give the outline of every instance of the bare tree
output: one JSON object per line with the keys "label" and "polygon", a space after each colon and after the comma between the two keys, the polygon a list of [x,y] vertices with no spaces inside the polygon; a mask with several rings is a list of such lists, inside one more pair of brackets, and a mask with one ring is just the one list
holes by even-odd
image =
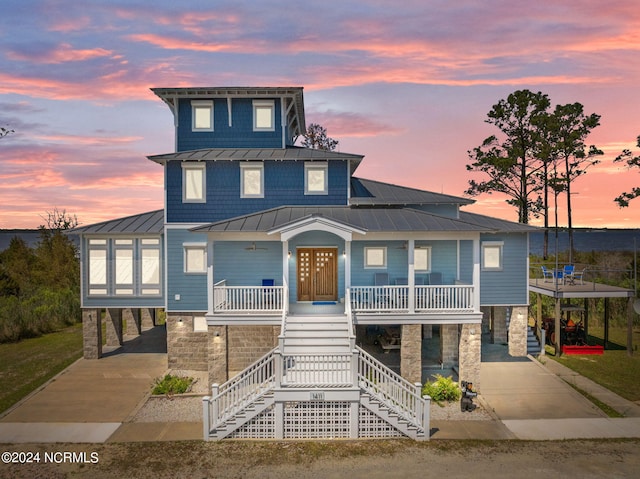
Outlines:
{"label": "bare tree", "polygon": [[304,139],[302,143],[302,146],[313,149],[325,150],[326,151],[331,151],[335,150],[339,143],[338,141],[327,136],[327,132],[325,128],[318,124],[312,123],[308,127],[304,134]]}

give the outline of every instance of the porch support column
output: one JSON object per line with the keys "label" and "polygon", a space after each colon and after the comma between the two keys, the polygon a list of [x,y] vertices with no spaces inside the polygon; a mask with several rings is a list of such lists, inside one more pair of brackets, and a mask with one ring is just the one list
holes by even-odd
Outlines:
{"label": "porch support column", "polygon": [[442,365],[447,368],[453,367],[459,360],[459,347],[458,324],[440,324],[440,352]]}
{"label": "porch support column", "polygon": [[555,299],[555,312],[554,327],[555,343],[554,341],[555,349],[555,356],[560,357],[562,353],[561,342],[561,336],[562,338],[561,329],[561,320],[560,322],[561,314],[561,300],[558,296]]}
{"label": "porch support column", "polygon": [[401,356],[400,360],[401,374],[406,380],[413,383],[422,381],[422,359],[421,354],[422,344],[421,325],[406,325],[402,325],[401,338]]}
{"label": "porch support column", "polygon": [[207,290],[208,310],[208,314],[213,314],[214,310],[214,241],[212,240],[207,242]]}
{"label": "porch support column", "polygon": [[460,381],[465,381],[473,383],[475,390],[479,390],[480,386],[481,345],[481,324],[463,324],[460,334],[459,351],[459,377]]}
{"label": "porch support column", "polygon": [[507,327],[506,317],[507,315],[507,308],[503,306],[494,306],[491,308],[492,312],[492,319],[491,342],[493,344],[500,344],[508,342]]}
{"label": "porch support column", "polygon": [[222,384],[228,380],[228,356],[227,352],[228,342],[228,326],[214,325],[210,325],[207,332],[208,374],[209,384],[217,383]]}
{"label": "porch support column", "polygon": [[408,305],[409,313],[415,313],[415,268],[414,261],[415,239],[409,239],[408,242]]}
{"label": "porch support column", "polygon": [[[627,354],[629,357],[633,356],[633,318],[634,310],[633,306],[634,302],[634,297],[629,297],[627,307],[627,343],[626,341],[627,349]],[[587,334],[585,327],[585,335]]]}
{"label": "porch support column", "polygon": [[156,319],[156,313],[155,309],[151,308],[140,308],[141,324],[141,330],[145,330],[152,329],[155,325]]}
{"label": "porch support column", "polygon": [[82,312],[83,334],[83,355],[85,359],[98,359],[102,357],[102,338],[101,315],[101,309],[83,309]]}
{"label": "porch support column", "polygon": [[516,357],[527,356],[528,309],[526,306],[517,306],[512,308],[511,318],[508,333],[508,346],[510,355]]}
{"label": "porch support column", "polygon": [[288,311],[289,293],[289,261],[290,263],[289,255],[289,251],[288,240],[284,240],[282,243],[282,273],[283,295],[283,302],[287,304],[283,304],[283,309],[286,313]]}
{"label": "porch support column", "polygon": [[351,240],[345,240],[345,246],[344,265],[345,291],[345,304],[352,299],[347,297],[347,291],[351,286]]}
{"label": "porch support column", "polygon": [[473,240],[473,264],[472,283],[474,287],[473,292],[474,312],[480,312],[480,242],[479,237]]}

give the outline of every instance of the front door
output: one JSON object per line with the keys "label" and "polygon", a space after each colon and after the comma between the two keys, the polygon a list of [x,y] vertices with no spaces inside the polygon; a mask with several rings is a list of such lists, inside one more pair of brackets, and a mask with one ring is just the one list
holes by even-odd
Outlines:
{"label": "front door", "polygon": [[337,301],[337,258],[338,252],[337,248],[299,248],[297,251],[297,297],[298,301]]}

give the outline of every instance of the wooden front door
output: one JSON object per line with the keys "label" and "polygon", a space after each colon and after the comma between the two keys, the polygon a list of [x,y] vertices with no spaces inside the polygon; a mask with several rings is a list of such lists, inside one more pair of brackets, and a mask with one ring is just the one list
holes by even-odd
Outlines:
{"label": "wooden front door", "polygon": [[298,301],[337,301],[337,280],[338,276],[337,265],[337,258],[338,252],[336,248],[299,248],[297,251],[297,297]]}

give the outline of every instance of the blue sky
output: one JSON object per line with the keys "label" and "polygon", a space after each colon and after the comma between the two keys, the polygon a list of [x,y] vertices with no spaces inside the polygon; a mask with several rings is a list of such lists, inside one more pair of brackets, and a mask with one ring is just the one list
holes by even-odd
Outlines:
{"label": "blue sky", "polygon": [[[0,228],[37,227],[54,207],[76,215],[83,225],[162,207],[162,169],[145,156],[174,151],[172,117],[167,107],[148,90],[152,87],[205,86],[304,86],[307,121],[324,125],[343,151],[365,155],[358,176],[462,196],[472,175],[466,171],[467,152],[496,130],[484,122],[491,106],[518,88],[548,93],[553,105],[579,102],[603,118],[587,141],[606,151],[602,162],[574,184],[574,224],[581,226],[640,227],[640,204],[619,210],[612,198],[640,183],[640,175],[611,162],[624,147],[637,151],[640,71],[640,10],[635,2],[557,1],[404,1],[338,1],[310,2],[286,1],[95,1],[77,2],[29,0],[9,3],[0,18],[0,125],[16,131],[0,140]],[[516,212],[497,195],[481,196],[469,210],[515,220]],[[567,224],[561,209],[560,223]]]}

